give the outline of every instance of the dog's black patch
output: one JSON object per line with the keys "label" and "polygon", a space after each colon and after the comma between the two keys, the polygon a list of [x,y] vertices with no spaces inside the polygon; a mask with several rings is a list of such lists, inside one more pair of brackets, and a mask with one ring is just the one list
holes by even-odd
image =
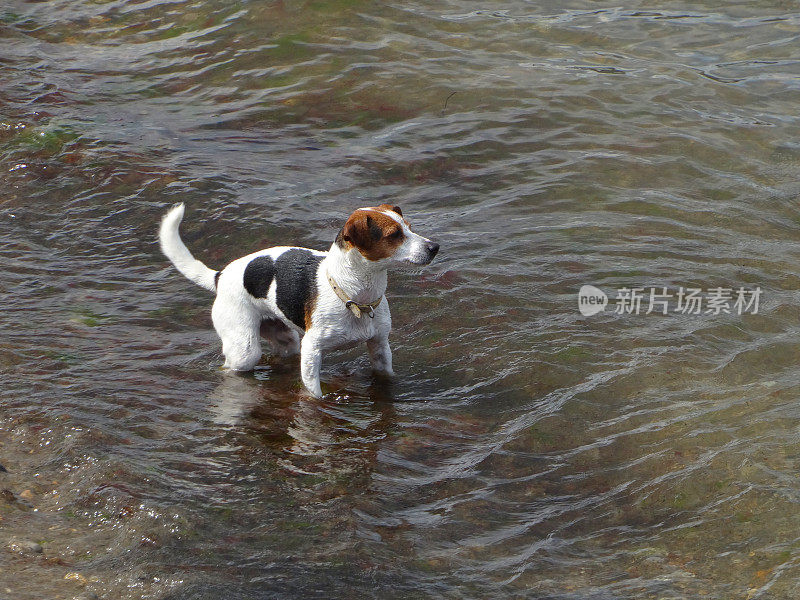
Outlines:
{"label": "dog's black patch", "polygon": [[259,298],[265,298],[275,274],[275,266],[271,257],[267,256],[261,256],[252,260],[245,269],[243,277],[243,284],[245,289],[253,296]]}
{"label": "dog's black patch", "polygon": [[218,287],[218,281],[221,274],[221,271],[217,271],[214,276],[214,282],[215,288]]}
{"label": "dog's black patch", "polygon": [[316,276],[319,264],[324,257],[303,249],[291,249],[280,255],[275,261],[276,283],[276,304],[286,317],[299,327],[305,330],[305,319],[306,309],[316,298]]}

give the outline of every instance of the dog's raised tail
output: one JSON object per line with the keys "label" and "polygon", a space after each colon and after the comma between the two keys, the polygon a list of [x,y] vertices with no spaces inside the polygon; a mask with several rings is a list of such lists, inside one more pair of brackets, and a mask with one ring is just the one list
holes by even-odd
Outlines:
{"label": "dog's raised tail", "polygon": [[179,203],[172,207],[167,213],[162,220],[159,231],[160,246],[163,252],[183,275],[200,286],[210,291],[216,291],[216,279],[218,272],[209,268],[200,261],[194,258],[182,241],[179,234],[179,227],[184,214],[184,203]]}

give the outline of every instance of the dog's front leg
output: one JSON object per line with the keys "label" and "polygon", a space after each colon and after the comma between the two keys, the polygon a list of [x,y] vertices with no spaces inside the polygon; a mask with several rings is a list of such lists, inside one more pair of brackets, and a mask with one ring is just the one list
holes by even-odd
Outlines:
{"label": "dog's front leg", "polygon": [[305,388],[315,397],[319,399],[322,395],[320,380],[321,356],[322,349],[319,338],[315,335],[313,330],[310,330],[305,333],[301,343],[301,375]]}
{"label": "dog's front leg", "polygon": [[376,372],[390,376],[394,375],[392,367],[392,354],[386,334],[369,339],[367,342],[367,347],[373,370]]}

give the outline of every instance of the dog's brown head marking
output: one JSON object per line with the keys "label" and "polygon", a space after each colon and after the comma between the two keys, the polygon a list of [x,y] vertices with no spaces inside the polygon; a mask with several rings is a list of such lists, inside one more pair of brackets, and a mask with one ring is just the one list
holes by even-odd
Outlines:
{"label": "dog's brown head marking", "polygon": [[356,210],[348,219],[344,226],[337,236],[336,243],[345,251],[355,249],[370,261],[377,261],[392,256],[396,250],[403,242],[405,238],[402,224],[385,213],[390,210],[400,216],[403,223],[402,213],[399,207],[387,204],[383,204],[376,207],[370,207]]}

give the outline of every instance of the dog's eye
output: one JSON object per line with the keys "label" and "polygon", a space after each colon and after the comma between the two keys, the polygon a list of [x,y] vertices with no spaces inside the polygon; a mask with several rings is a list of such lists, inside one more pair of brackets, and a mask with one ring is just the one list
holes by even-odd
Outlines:
{"label": "dog's eye", "polygon": [[390,233],[388,237],[395,239],[399,238],[402,234],[402,230],[401,229],[397,229]]}

